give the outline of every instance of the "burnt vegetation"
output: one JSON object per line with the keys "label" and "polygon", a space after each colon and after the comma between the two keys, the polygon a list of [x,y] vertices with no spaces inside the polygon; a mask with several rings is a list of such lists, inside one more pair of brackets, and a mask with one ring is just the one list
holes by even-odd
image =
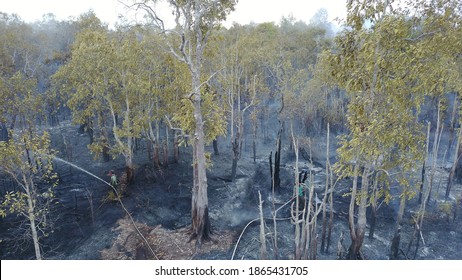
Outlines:
{"label": "burnt vegetation", "polygon": [[462,10],[455,0],[417,1],[413,7],[394,7],[394,1],[382,0],[366,9],[361,1],[348,1],[348,14],[340,30],[328,21],[327,11],[320,9],[309,23],[283,18],[277,23],[219,25],[234,9],[235,1],[201,1],[199,6],[193,1],[171,1],[174,29],[168,30],[150,0],[127,8],[146,12],[147,23],[109,28],[90,11],[73,20],[59,21],[51,13],[36,23],[26,23],[15,15],[0,13],[0,226],[0,259],[389,259],[462,259],[462,128],[461,100],[462,86]]}

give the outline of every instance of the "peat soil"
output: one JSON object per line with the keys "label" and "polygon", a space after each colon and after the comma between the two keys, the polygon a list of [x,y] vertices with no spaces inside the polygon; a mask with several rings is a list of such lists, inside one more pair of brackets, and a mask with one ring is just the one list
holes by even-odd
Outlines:
{"label": "peat soil", "polygon": [[[232,182],[228,179],[231,172],[231,149],[224,139],[220,139],[220,155],[214,155],[211,147],[206,148],[211,154],[211,166],[208,171],[209,214],[213,231],[212,241],[206,242],[197,251],[194,240],[189,240],[188,228],[190,224],[192,168],[190,147],[180,147],[180,161],[176,164],[171,157],[169,165],[155,168],[148,156],[145,143],[140,142],[136,151],[135,182],[128,187],[128,194],[122,199],[123,205],[130,214],[131,218],[119,203],[107,201],[108,186],[83,172],[60,162],[55,162],[55,168],[60,177],[60,183],[56,190],[57,203],[52,209],[53,227],[48,237],[41,239],[45,259],[83,259],[87,260],[116,259],[259,259],[260,242],[259,235],[259,194],[261,194],[265,219],[265,234],[268,257],[272,259],[294,259],[294,227],[290,219],[290,201],[293,195],[294,175],[294,158],[290,156],[289,145],[284,145],[281,172],[281,189],[272,195],[268,156],[275,146],[271,141],[259,143],[256,162],[253,161],[250,144],[243,149],[243,155],[238,164],[237,178]],[[448,171],[447,165],[437,168],[435,179],[438,187],[434,194],[434,198],[428,205],[419,248],[408,248],[414,229],[412,216],[417,208],[417,198],[408,202],[405,218],[401,231],[400,259],[412,258],[421,259],[462,259],[462,212],[461,206],[455,204],[448,212],[442,199]],[[108,162],[93,158],[87,149],[88,137],[77,132],[78,127],[69,124],[51,129],[54,147],[59,151],[59,156],[93,173],[108,182],[107,172],[112,169],[119,175],[124,169],[124,161],[121,157]],[[374,238],[365,238],[362,253],[366,259],[388,259],[396,222],[395,218],[398,207],[396,198],[389,204],[382,204],[378,211],[378,217]],[[343,232],[345,239],[343,246],[346,250],[350,243],[348,225],[349,189],[352,183],[345,179],[337,184],[334,191],[334,223],[332,231],[331,244],[327,253],[317,253],[317,259],[336,259],[338,243]],[[1,219],[0,230],[0,259],[32,259],[34,255],[30,242],[19,238],[16,229],[18,222],[14,216]],[[317,143],[312,149],[315,155],[313,165],[301,157],[299,168],[309,170],[313,175],[313,180],[318,198],[322,199],[325,179],[324,162],[325,139],[320,137],[312,142]],[[462,193],[461,185],[455,184],[451,203]],[[281,208],[277,213],[276,235],[271,212],[273,208]],[[321,235],[321,214],[318,218],[318,242]],[[331,145],[331,155],[335,155],[335,145]],[[274,248],[276,236],[278,246],[277,254]]]}

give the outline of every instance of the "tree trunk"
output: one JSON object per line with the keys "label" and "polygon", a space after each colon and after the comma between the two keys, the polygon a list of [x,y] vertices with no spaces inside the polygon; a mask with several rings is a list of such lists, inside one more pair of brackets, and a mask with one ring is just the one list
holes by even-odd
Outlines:
{"label": "tree trunk", "polygon": [[5,141],[5,142],[9,141],[8,129],[7,128],[5,124],[3,122],[0,127],[0,141]]}
{"label": "tree trunk", "polygon": [[147,157],[148,161],[152,160],[151,159],[152,151],[152,146],[150,141],[148,141],[150,140],[146,141]]}
{"label": "tree trunk", "polygon": [[[364,239],[366,227],[367,219],[366,214],[368,199],[368,173],[368,168],[364,168],[361,185],[360,196],[360,203],[358,209],[358,216],[357,223],[355,227],[353,227],[354,234],[352,234],[352,242],[349,249],[348,256],[349,260],[357,260],[362,258],[360,250],[361,250]],[[356,184],[357,182],[357,176],[355,175]],[[349,213],[354,215],[354,211]],[[355,218],[350,217],[350,221]],[[352,229],[350,224],[350,234]],[[352,201],[353,205],[356,202]],[[350,209],[351,211],[351,203],[350,205]],[[356,194],[354,197],[356,198]]]}
{"label": "tree trunk", "polygon": [[164,140],[163,143],[163,166],[166,167],[168,166],[168,145],[166,140]]}
{"label": "tree trunk", "polygon": [[375,204],[373,205],[371,205],[371,212],[370,225],[369,234],[369,238],[374,238],[374,235],[376,226],[377,214],[377,209]]}
{"label": "tree trunk", "polygon": [[179,149],[178,136],[176,131],[175,130],[174,139],[174,145],[173,150],[174,148],[174,162],[177,163],[179,162]]}
{"label": "tree trunk", "polygon": [[421,175],[421,182],[419,192],[419,196],[418,203],[419,205],[422,204],[423,191],[425,178],[426,166],[426,162],[428,158],[429,152],[429,147],[430,131],[431,127],[430,126],[430,121],[427,126],[427,132],[426,147],[426,151],[422,166]]}
{"label": "tree trunk", "polygon": [[277,151],[275,152],[274,165],[274,169],[272,175],[272,189],[274,189],[274,191],[280,191],[280,158],[281,148],[281,144],[282,126],[278,132],[278,136],[276,145]]}
{"label": "tree trunk", "polygon": [[370,223],[369,238],[374,238],[374,234],[376,225],[377,215],[377,200],[378,183],[379,177],[377,173],[376,174],[375,179],[373,183],[373,188],[371,194],[371,218]]}
{"label": "tree trunk", "polygon": [[32,238],[36,257],[37,261],[42,259],[41,254],[39,240],[36,226],[35,217],[35,204],[32,196],[33,196],[32,186],[29,184],[29,180],[27,179],[25,175],[22,175],[26,193],[27,197],[28,215],[28,219],[29,219]]}
{"label": "tree trunk", "polygon": [[154,165],[157,169],[158,168],[160,167],[159,150],[159,145],[157,140],[154,145],[154,150],[153,159]]}
{"label": "tree trunk", "polygon": [[390,259],[394,260],[398,260],[400,241],[400,228],[398,228],[392,240],[391,249]]}
{"label": "tree trunk", "polygon": [[[192,192],[192,210],[191,214],[192,218],[191,239],[196,239],[196,248],[200,248],[203,242],[211,239],[211,228],[208,210],[207,181],[206,172],[205,139],[203,121],[201,107],[200,82],[200,73],[198,68],[192,72],[192,88],[197,90],[196,91],[193,96],[194,115],[195,123],[195,130],[193,142],[194,181],[195,183]],[[200,56],[198,59],[200,62]]]}
{"label": "tree trunk", "polygon": [[445,196],[446,201],[449,197],[451,189],[453,184],[453,180],[456,170],[459,161],[462,154],[460,146],[460,144],[462,136],[462,128],[459,129],[459,130],[457,142],[454,154],[454,160],[449,174],[445,195]]}
{"label": "tree trunk", "polygon": [[213,145],[214,155],[217,156],[219,155],[218,143],[217,139],[214,139],[213,141]]}
{"label": "tree trunk", "polygon": [[[326,253],[326,245],[327,223],[327,201],[329,186],[329,152],[330,144],[329,146],[330,138],[330,128],[328,123],[327,128],[326,150],[326,174],[325,187],[323,199],[322,210],[322,224],[321,245],[321,251],[322,253]],[[295,149],[297,147],[294,147],[294,151]]]}
{"label": "tree trunk", "polygon": [[240,141],[240,135],[238,131],[232,144],[233,156],[232,165],[231,176],[230,180],[233,181],[235,178],[237,170],[237,163],[239,159],[240,155],[240,149],[239,145]]}

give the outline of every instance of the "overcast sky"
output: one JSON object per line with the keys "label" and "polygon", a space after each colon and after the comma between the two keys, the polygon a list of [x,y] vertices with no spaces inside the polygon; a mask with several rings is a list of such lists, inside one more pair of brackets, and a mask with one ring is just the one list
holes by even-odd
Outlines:
{"label": "overcast sky", "polygon": [[[344,17],[346,0],[243,0],[239,0],[235,10],[229,17],[228,23],[237,22],[241,24],[246,24],[252,22],[258,23],[265,22],[273,22],[278,23],[282,17],[292,15],[295,19],[304,21],[308,23],[310,19],[319,9],[325,7],[328,11],[330,21],[337,17]],[[18,14],[25,22],[32,22],[42,19],[43,14],[52,13],[59,19],[67,19],[70,17],[76,17],[85,12],[92,9],[102,21],[112,25],[117,19],[119,15],[126,15],[126,11],[123,6],[116,0],[0,0],[0,11],[11,14],[13,13]]]}

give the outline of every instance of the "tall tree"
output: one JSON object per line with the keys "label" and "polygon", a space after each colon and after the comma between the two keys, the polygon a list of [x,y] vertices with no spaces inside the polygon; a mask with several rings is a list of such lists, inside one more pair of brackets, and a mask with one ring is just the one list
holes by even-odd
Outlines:
{"label": "tall tree", "polygon": [[211,230],[208,207],[206,164],[204,122],[202,106],[202,88],[204,84],[202,80],[202,65],[204,57],[204,52],[211,34],[219,24],[234,8],[236,1],[232,0],[188,0],[184,1],[174,0],[166,0],[172,11],[174,28],[170,29],[168,25],[161,19],[156,8],[157,1],[144,0],[134,4],[138,8],[142,9],[146,12],[150,19],[160,30],[164,36],[171,54],[188,66],[191,76],[191,91],[184,97],[191,101],[195,125],[193,137],[193,179],[191,240],[196,238],[196,244],[199,248],[204,240],[210,240]]}

